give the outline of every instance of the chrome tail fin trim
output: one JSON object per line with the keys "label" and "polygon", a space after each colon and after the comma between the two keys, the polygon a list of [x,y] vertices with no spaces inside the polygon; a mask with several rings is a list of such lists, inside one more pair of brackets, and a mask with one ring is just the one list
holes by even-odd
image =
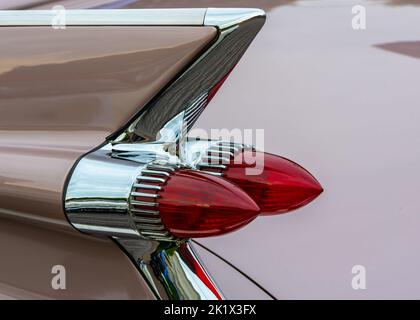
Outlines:
{"label": "chrome tail fin trim", "polygon": [[[92,17],[93,10],[78,16],[78,12],[69,11],[68,25],[191,25],[212,26],[218,29],[217,38],[184,71],[156,96],[122,129],[108,138],[109,144],[84,156],[75,167],[68,180],[64,204],[66,215],[73,226],[80,231],[92,234],[111,236],[121,245],[147,280],[158,298],[163,299],[223,299],[222,295],[193,252],[186,240],[181,241],[171,236],[160,221],[159,208],[153,192],[158,193],[168,176],[180,167],[196,169],[180,151],[186,142],[186,135],[214,95],[214,89],[218,88],[240,59],[265,22],[265,13],[258,9],[191,9],[191,14],[178,10],[154,11],[155,15],[148,16],[153,11],[139,10],[116,10],[98,11],[99,17]],[[23,13],[30,20],[20,19],[20,25],[49,25],[51,16],[40,13]],[[226,156],[237,150],[236,146],[228,144],[216,151]],[[2,19],[5,13],[0,12],[1,25],[12,23],[10,19]],[[165,134],[162,129],[175,130],[175,134]]]}

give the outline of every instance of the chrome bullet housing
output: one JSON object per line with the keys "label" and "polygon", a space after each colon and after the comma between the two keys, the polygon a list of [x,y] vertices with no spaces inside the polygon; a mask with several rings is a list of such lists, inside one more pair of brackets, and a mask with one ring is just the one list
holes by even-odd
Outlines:
{"label": "chrome bullet housing", "polygon": [[[70,222],[77,230],[87,233],[112,237],[134,261],[156,295],[159,299],[222,299],[223,297],[185,240],[179,241],[166,230],[160,218],[157,200],[162,186],[174,171],[180,168],[205,169],[204,156],[211,157],[210,151],[216,146],[225,156],[238,151],[243,147],[219,142],[187,142],[187,134],[210,101],[214,89],[225,79],[237,63],[265,22],[265,13],[258,9],[220,9],[211,8],[184,10],[102,10],[86,12],[67,12],[67,25],[166,25],[211,26],[217,28],[217,37],[184,71],[135,115],[133,119],[117,132],[110,136],[104,146],[84,156],[75,166],[69,177],[64,202],[65,212]],[[44,12],[34,12],[21,17],[21,25],[48,25],[51,17]],[[167,274],[183,275],[178,282],[168,287]],[[158,264],[163,273],[156,270],[155,259],[160,259]],[[198,275],[196,268],[201,270]],[[9,23],[4,19],[3,24]]]}

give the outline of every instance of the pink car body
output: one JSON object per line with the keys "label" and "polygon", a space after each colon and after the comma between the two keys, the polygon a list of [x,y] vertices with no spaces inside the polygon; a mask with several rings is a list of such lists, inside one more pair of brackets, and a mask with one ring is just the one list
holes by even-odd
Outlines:
{"label": "pink car body", "polygon": [[[420,266],[418,233],[420,201],[417,183],[420,177],[418,78],[420,70],[420,41],[418,37],[419,6],[417,1],[392,0],[362,2],[366,20],[365,28],[354,28],[354,19],[360,9],[354,1],[305,0],[297,1],[169,1],[163,4],[159,1],[58,1],[21,1],[2,4],[5,8],[49,9],[56,3],[68,8],[241,7],[261,7],[267,11],[267,22],[194,126],[209,131],[215,128],[264,129],[264,151],[283,156],[300,164],[317,178],[325,191],[314,201],[291,213],[259,217],[241,230],[221,236],[196,239],[193,246],[223,295],[229,299],[419,299],[420,285],[416,272]],[[134,31],[111,30],[120,41],[111,51],[104,53],[99,40],[103,31],[97,30],[97,42],[88,37],[83,48],[76,46],[82,37],[66,33],[69,38],[60,56],[42,32],[30,36],[22,30],[14,34],[0,26],[0,36],[18,47],[23,45],[23,37],[37,37],[40,46],[15,56],[17,50],[10,46],[0,56],[5,67],[0,67],[0,112],[8,111],[8,116],[0,120],[0,250],[3,262],[0,266],[0,298],[83,298],[156,299],[152,291],[127,255],[112,241],[79,233],[73,229],[58,204],[61,199],[66,175],[79,157],[99,145],[129,119],[138,105],[147,101],[215,36],[210,26],[179,33],[174,28],[169,35],[156,29],[156,52],[147,57],[140,41],[129,41],[143,36]],[[39,113],[32,113],[27,103],[36,106],[42,86],[36,79],[51,71],[52,83],[61,79],[43,60],[49,49],[51,53],[48,64],[60,64],[79,54],[87,69],[91,66],[88,56],[106,56],[96,73],[88,74],[70,90],[68,86],[59,87],[58,102],[50,99],[44,100],[60,106],[66,116],[50,119],[44,101],[38,107]],[[140,94],[135,90],[121,99],[121,88],[104,83],[95,88],[92,84],[103,69],[102,79],[125,63],[130,64],[128,52],[137,52],[140,58],[160,61],[158,54],[177,46],[180,56],[164,65],[157,63],[150,70],[145,91]],[[51,265],[65,264],[68,273],[74,272],[66,291],[51,290]],[[88,87],[92,105],[80,94],[78,102],[90,107],[89,116],[73,117],[72,102],[83,89]],[[18,99],[9,99],[1,87],[16,86],[16,79],[27,79],[27,83],[20,83],[21,93]],[[113,113],[114,105],[97,103],[105,95],[109,101],[124,101],[122,113]],[[137,77],[121,79],[130,89],[140,84]],[[353,283],[362,269],[366,285],[358,288]],[[31,272],[21,274],[30,261]],[[121,55],[107,63],[106,55],[112,58],[116,53]],[[51,87],[44,87],[43,97],[47,96]],[[10,65],[18,73],[10,75]],[[80,134],[77,145],[73,134]],[[57,126],[64,126],[69,130],[57,130]]]}

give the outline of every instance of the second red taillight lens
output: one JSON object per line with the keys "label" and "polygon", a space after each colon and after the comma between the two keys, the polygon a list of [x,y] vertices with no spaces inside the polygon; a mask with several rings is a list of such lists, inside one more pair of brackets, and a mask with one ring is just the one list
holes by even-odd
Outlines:
{"label": "second red taillight lens", "polygon": [[[224,178],[236,184],[249,194],[254,201],[259,205],[262,214],[268,215],[287,212],[303,206],[315,199],[323,190],[318,181],[307,171],[297,164],[287,159],[274,155],[266,153],[262,154],[255,151],[247,150],[236,155],[234,161],[227,165],[227,169],[223,171]],[[246,169],[251,167],[245,161],[258,156],[263,157],[264,163],[261,173],[257,175],[246,175]]]}
{"label": "second red taillight lens", "polygon": [[245,225],[258,216],[260,210],[251,197],[237,186],[220,178],[211,176],[197,171],[189,170],[180,170],[173,173],[168,180],[159,193],[159,197],[157,201],[161,219],[163,224],[172,235],[181,238],[188,238],[212,236],[226,233],[237,229]]}
{"label": "second red taillight lens", "polygon": [[[287,212],[298,208],[308,203],[317,197],[323,190],[317,180],[306,170],[292,161],[274,155],[241,148],[232,148],[228,146],[229,151],[215,150],[224,157],[214,155],[211,149],[207,160],[223,160],[223,164],[199,164],[210,169],[201,171],[178,166],[152,164],[142,171],[133,187],[131,203],[131,213],[140,233],[144,236],[156,239],[175,239],[205,237],[224,234],[235,230],[249,223],[260,214],[268,215]],[[248,164],[250,159],[256,159],[257,166]]]}

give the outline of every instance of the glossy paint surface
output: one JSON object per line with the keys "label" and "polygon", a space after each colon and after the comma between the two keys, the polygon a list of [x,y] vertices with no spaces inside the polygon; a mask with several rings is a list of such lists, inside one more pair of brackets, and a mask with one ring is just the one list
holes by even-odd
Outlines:
{"label": "glossy paint surface", "polygon": [[101,136],[101,132],[77,131],[72,132],[64,131],[57,131],[53,132],[40,130],[0,130],[0,215],[6,215],[11,217],[35,219],[40,222],[52,223],[66,228],[71,229],[65,217],[63,210],[63,190],[67,175],[74,163],[81,154],[88,152]]}
{"label": "glossy paint surface", "polygon": [[0,9],[19,9],[28,7],[32,6],[36,6],[41,4],[47,0],[2,0],[1,4],[0,5]]}
{"label": "glossy paint surface", "polygon": [[47,27],[28,28],[24,27],[1,27],[0,37],[5,45],[2,49],[2,60],[0,66],[0,153],[0,210],[3,214],[44,219],[54,223],[67,223],[62,209],[62,194],[66,178],[76,160],[82,155],[104,142],[107,136],[121,127],[158,91],[180,71],[215,35],[214,28],[198,27],[76,27],[58,30]]}
{"label": "glossy paint surface", "polygon": [[[419,40],[420,2],[415,0],[377,0],[362,2],[368,9],[367,31],[356,31],[351,28],[351,8],[361,1],[297,0],[265,0],[257,4],[269,11],[266,25],[231,76],[195,126],[203,128],[264,128],[266,151],[282,155],[301,164],[318,178],[326,190],[316,201],[290,215],[259,218],[241,231],[224,237],[199,240],[239,267],[278,297],[286,299],[301,298],[419,298],[420,286],[418,279],[419,259],[418,212],[420,208],[417,183],[420,178],[418,144],[420,115],[418,106]],[[256,6],[256,1],[212,0],[177,1],[142,0],[131,3],[128,7]],[[352,266],[363,264],[367,271],[367,290],[354,290],[351,285]],[[217,275],[218,282],[229,283],[232,276],[220,271]],[[79,7],[90,2],[62,1]]]}
{"label": "glossy paint surface", "polygon": [[0,119],[0,129],[43,130],[104,131],[103,141],[106,136],[122,127],[150,99],[215,36],[215,29],[203,27],[108,27],[69,27],[63,30],[55,30],[49,27],[0,27],[0,36],[5,45],[2,51],[2,61],[0,68],[1,111],[3,115]]}
{"label": "glossy paint surface", "polygon": [[[110,239],[100,239],[80,234],[61,232],[0,218],[0,250],[1,254],[0,273],[0,299],[154,299],[154,296],[139,273],[123,252]],[[55,265],[64,267],[65,277],[65,290],[55,290],[52,285],[57,283],[53,278],[57,275],[57,271],[52,272]],[[63,271],[60,267],[60,274],[64,275]]]}
{"label": "glossy paint surface", "polygon": [[[420,298],[420,284],[418,273],[420,266],[420,214],[420,202],[418,182],[420,178],[419,124],[420,116],[419,99],[420,61],[413,52],[419,52],[420,8],[417,1],[364,1],[367,11],[367,30],[361,31],[353,30],[351,8],[360,1],[298,1],[269,11],[266,25],[196,124],[200,128],[265,128],[265,151],[284,156],[302,165],[317,178],[325,190],[316,200],[291,214],[258,218],[246,228],[226,236],[199,240],[236,265],[280,299],[337,298],[361,299],[372,298]],[[352,286],[352,267],[360,264],[366,268],[367,290],[354,290]],[[401,50],[408,41],[411,51]],[[222,277],[218,281],[230,281]]]}

